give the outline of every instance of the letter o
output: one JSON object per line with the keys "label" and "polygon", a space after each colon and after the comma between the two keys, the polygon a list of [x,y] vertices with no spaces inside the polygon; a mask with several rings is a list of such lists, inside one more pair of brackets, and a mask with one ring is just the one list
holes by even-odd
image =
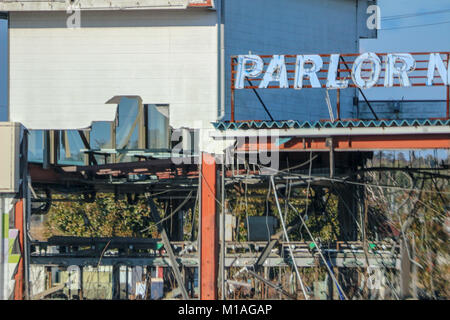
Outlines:
{"label": "letter o", "polygon": [[[374,86],[378,82],[381,72],[381,61],[378,56],[374,53],[364,53],[357,57],[353,64],[352,71],[352,79],[356,86],[362,89],[368,89]],[[370,61],[372,64],[372,72],[369,80],[363,79],[361,75],[363,66],[365,61]]]}

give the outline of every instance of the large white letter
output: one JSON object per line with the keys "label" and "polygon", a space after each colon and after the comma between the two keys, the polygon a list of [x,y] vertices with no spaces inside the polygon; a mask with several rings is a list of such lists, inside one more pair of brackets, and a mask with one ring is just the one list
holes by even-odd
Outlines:
{"label": "large white letter", "polygon": [[270,82],[274,81],[279,83],[280,88],[289,88],[289,84],[288,81],[284,55],[274,55],[259,86],[259,88],[267,88]]}
{"label": "large white letter", "polygon": [[445,86],[446,85],[450,85],[450,63],[448,63],[449,67],[449,70],[446,69],[443,61],[440,54],[438,53],[431,53],[430,55],[428,69],[427,84],[428,86],[432,86],[434,82],[434,76],[436,67],[437,69],[439,74]]}
{"label": "large white letter", "polygon": [[[244,85],[245,77],[257,77],[262,73],[264,64],[263,60],[259,56],[255,55],[238,55],[238,62],[237,75],[235,85],[235,89],[243,89]],[[247,62],[251,64],[251,66],[248,70],[246,67]]]}
{"label": "large white letter", "polygon": [[[381,72],[381,62],[378,56],[374,53],[364,53],[355,59],[352,69],[352,79],[356,86],[362,89],[368,89],[374,86],[378,82]],[[361,75],[363,66],[365,61],[369,61],[372,65],[371,72],[369,79],[363,79]]]}
{"label": "large white letter", "polygon": [[[308,76],[310,81],[313,88],[321,88],[321,85],[316,73],[321,70],[322,66],[323,66],[323,62],[322,58],[318,55],[297,55],[295,74],[294,89],[303,89],[303,82],[304,76]],[[311,64],[311,67],[305,69],[305,64]]]}
{"label": "large white letter", "polygon": [[377,29],[381,29],[381,10],[379,6],[377,5],[369,5],[367,9],[366,13],[371,15],[367,20],[366,24],[368,29],[370,30]]}
{"label": "large white letter", "polygon": [[[416,63],[414,59],[411,54],[395,53],[397,54],[388,54],[387,57],[385,75],[385,87],[394,87],[394,76],[399,76],[399,81],[401,86],[406,87],[410,87],[411,83],[409,79],[408,74],[415,69]],[[396,63],[400,63],[402,66],[396,66]]]}
{"label": "large white letter", "polygon": [[332,54],[330,57],[330,62],[327,81],[327,88],[332,89],[344,89],[348,87],[348,80],[337,80],[337,72],[339,65],[340,54]]}

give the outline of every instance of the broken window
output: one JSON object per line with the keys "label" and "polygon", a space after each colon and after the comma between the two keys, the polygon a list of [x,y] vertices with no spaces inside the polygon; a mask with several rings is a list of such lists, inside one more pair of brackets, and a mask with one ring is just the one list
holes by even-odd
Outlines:
{"label": "broken window", "polygon": [[146,121],[147,125],[147,149],[165,152],[169,151],[169,135],[170,131],[169,124],[169,105],[165,105],[147,104],[147,117]]}

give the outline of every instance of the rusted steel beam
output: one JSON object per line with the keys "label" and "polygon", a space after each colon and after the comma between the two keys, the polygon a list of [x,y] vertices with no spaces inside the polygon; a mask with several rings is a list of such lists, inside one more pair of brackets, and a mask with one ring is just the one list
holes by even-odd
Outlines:
{"label": "rusted steel beam", "polygon": [[188,7],[191,8],[212,8],[213,6],[212,0],[193,0],[189,2]]}
{"label": "rusted steel beam", "polygon": [[216,217],[216,184],[217,180],[216,163],[214,156],[210,154],[202,153],[201,176],[201,235],[200,258],[200,300],[218,300],[218,288],[217,284],[218,274],[219,252],[219,239],[217,222]]}
{"label": "rusted steel beam", "polygon": [[[407,149],[411,150],[420,149],[450,149],[450,134],[402,134],[400,135],[387,135],[349,136],[337,136],[333,137],[335,151],[362,151]],[[243,144],[238,148],[237,152],[250,152],[266,150],[275,150],[278,148],[279,152],[288,151],[307,151],[311,150],[320,151],[329,151],[329,147],[326,143],[326,137],[305,138],[299,137],[295,137],[288,142],[280,146],[276,146],[270,139],[265,143],[255,143],[247,142]]]}
{"label": "rusted steel beam", "polygon": [[15,283],[14,292],[14,300],[24,300],[25,289],[24,282],[25,278],[24,259],[24,225],[23,220],[24,200],[20,199],[15,205],[14,226],[19,232],[18,234],[20,251],[21,254],[16,273],[14,276]]}

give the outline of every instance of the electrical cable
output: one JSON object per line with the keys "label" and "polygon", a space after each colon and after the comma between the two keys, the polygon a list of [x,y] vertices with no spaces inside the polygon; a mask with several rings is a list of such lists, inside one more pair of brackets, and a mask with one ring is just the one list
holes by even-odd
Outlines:
{"label": "electrical cable", "polygon": [[[301,215],[295,208],[292,204],[288,202],[288,204],[298,215],[303,225],[307,231],[310,237],[317,249],[327,268],[330,274],[338,289],[342,299],[348,300],[348,299],[330,267],[327,261],[324,257],[319,246],[317,244],[315,240]],[[309,203],[310,183],[310,179],[308,179],[307,187],[306,202],[305,215],[308,215]],[[309,175],[310,177],[312,173],[312,151],[310,151]]]}
{"label": "electrical cable", "polygon": [[438,25],[446,24],[450,23],[450,21],[443,21],[445,22],[432,23],[428,24],[424,24],[408,26],[399,27],[385,28],[379,29],[382,30],[393,30],[402,29],[415,28],[431,26]]}
{"label": "electrical cable", "polygon": [[446,12],[450,12],[450,9],[445,9],[447,10],[428,11],[428,12],[415,13],[399,15],[389,16],[383,17],[380,19],[384,21],[393,20],[407,18],[415,17],[420,16],[428,15],[445,13]]}
{"label": "electrical cable", "polygon": [[[313,176],[309,177],[306,175],[301,174],[289,173],[289,175],[294,176],[296,176],[305,179],[305,180],[309,178],[316,178],[321,180],[325,180],[337,182],[350,184],[364,186],[370,186],[382,188],[387,189],[393,189],[407,191],[421,191],[420,189],[410,188],[406,188],[394,186],[384,185],[378,185],[367,183],[352,181],[351,181],[344,179],[332,178],[321,176]],[[424,190],[422,191],[426,193],[443,194],[449,194],[450,196],[450,192],[446,192],[444,191],[440,192],[431,190]],[[260,165],[257,165],[260,167],[265,169],[272,170],[276,172],[285,174],[284,172],[271,168]]]}
{"label": "electrical cable", "polygon": [[277,192],[273,176],[271,176],[271,182],[274,190],[273,190],[276,202],[277,208],[279,212],[280,217],[282,224],[283,230],[289,250],[291,258],[295,268],[296,274],[299,280],[302,290],[304,296],[306,300],[309,300],[309,297],[306,292],[302,279],[298,270],[297,264],[291,247],[288,235],[282,213],[279,203]]}
{"label": "electrical cable", "polygon": [[[266,211],[265,209],[266,216],[265,223],[266,221],[266,226],[267,234],[270,235],[270,231],[268,223],[269,205],[269,200],[271,189],[271,185],[269,181],[268,191],[266,199]],[[270,242],[270,239],[269,240]]]}
{"label": "electrical cable", "polygon": [[145,232],[146,231],[152,227],[157,225],[172,217],[174,215],[189,201],[193,192],[192,190],[191,190],[188,195],[183,201],[176,209],[172,211],[172,213],[165,217],[161,219],[161,220],[154,224],[141,230],[141,232]]}
{"label": "electrical cable", "polygon": [[[249,222],[248,207],[248,200],[247,196],[248,190],[247,183],[245,183],[245,197],[244,195],[245,201],[245,210],[246,214],[247,232],[247,238],[249,241],[250,237],[250,226]],[[247,167],[247,178],[249,175],[249,171]]]}

